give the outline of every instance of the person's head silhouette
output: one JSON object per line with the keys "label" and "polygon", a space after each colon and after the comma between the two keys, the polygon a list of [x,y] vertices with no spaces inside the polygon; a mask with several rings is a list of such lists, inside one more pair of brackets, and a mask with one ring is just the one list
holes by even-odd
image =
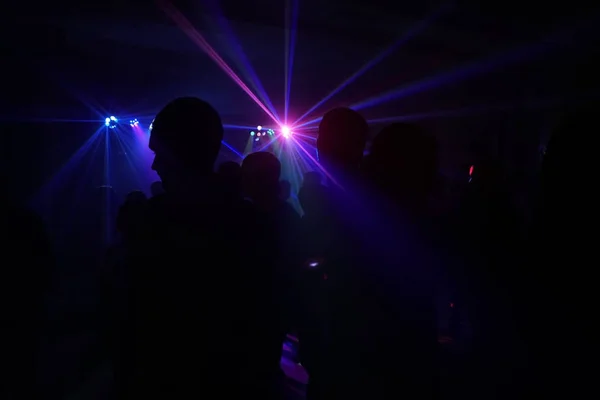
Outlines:
{"label": "person's head silhouette", "polygon": [[271,201],[279,199],[280,189],[280,184],[279,180],[281,171],[281,164],[277,158],[272,153],[266,152],[257,152],[249,155],[245,158],[242,164],[242,177],[244,192],[248,197],[257,202],[262,202]]}
{"label": "person's head silhouette", "polygon": [[357,112],[348,108],[340,107],[329,111],[324,115],[319,127],[319,131],[317,141],[317,147],[320,162],[326,167],[333,167],[340,172],[355,174],[359,170],[367,140],[368,132],[368,125],[365,119]]}
{"label": "person's head silhouette", "polygon": [[214,108],[205,101],[192,97],[182,97],[174,100],[167,104],[157,115],[152,124],[149,147],[156,154],[151,168],[156,171],[162,180],[166,192],[183,190],[199,176],[211,174],[219,151],[223,134],[223,128],[220,116]]}

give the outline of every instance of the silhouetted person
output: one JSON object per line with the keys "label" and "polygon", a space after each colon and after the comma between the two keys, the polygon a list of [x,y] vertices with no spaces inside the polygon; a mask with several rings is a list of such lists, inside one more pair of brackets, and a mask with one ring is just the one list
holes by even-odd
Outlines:
{"label": "silhouetted person", "polygon": [[217,174],[219,178],[224,189],[233,196],[238,197],[242,197],[242,183],[241,168],[240,164],[233,161],[228,161],[219,165],[217,170]]}
{"label": "silhouetted person", "polygon": [[292,190],[290,181],[285,180],[281,180],[280,183],[280,198],[284,201],[286,201],[290,199],[291,195],[291,190]]}
{"label": "silhouetted person", "polygon": [[165,192],[161,181],[156,181],[152,183],[150,187],[151,195],[153,196],[157,196]]}
{"label": "silhouetted person", "polygon": [[131,278],[128,312],[122,315],[121,357],[118,363],[120,394],[124,398],[163,397],[170,398],[203,396],[218,391],[220,396],[239,398],[243,395],[267,398],[274,396],[274,383],[278,373],[268,356],[273,344],[273,335],[265,328],[274,320],[269,258],[255,249],[269,245],[262,241],[263,234],[252,207],[222,191],[213,170],[223,135],[221,119],[212,106],[202,100],[190,97],[173,100],[160,111],[153,122],[149,146],[155,153],[153,168],[161,178],[166,193],[150,199],[145,238],[129,247]]}
{"label": "silhouetted person", "polygon": [[[500,162],[482,152],[479,160],[475,162],[471,181],[467,186],[454,229],[455,248],[461,251],[461,268],[456,274],[460,284],[459,297],[456,301],[459,310],[467,312],[472,332],[470,340],[462,345],[469,350],[464,363],[467,368],[464,379],[467,383],[461,394],[468,398],[480,398],[484,393],[491,398],[507,398],[514,369],[512,356],[515,346],[513,291],[511,287],[514,281],[520,280],[521,269],[516,260],[521,259],[520,231],[516,212],[511,199],[513,192]],[[493,395],[486,394],[492,389]]]}
{"label": "silhouetted person", "polygon": [[262,209],[269,209],[280,203],[280,184],[279,179],[281,171],[281,165],[278,159],[272,154],[268,152],[257,152],[249,155],[245,158],[242,164],[242,178],[244,194]]}
{"label": "silhouetted person", "polygon": [[281,171],[281,165],[278,159],[271,152],[257,152],[249,155],[245,158],[242,167],[243,186],[245,195],[254,203],[264,220],[273,222],[273,232],[278,243],[276,247],[280,249],[281,254],[289,256],[293,253],[297,253],[297,247],[296,238],[300,217],[290,204],[281,196],[281,183],[279,179]]}
{"label": "silhouetted person", "polygon": [[295,269],[298,262],[298,251],[297,234],[300,217],[288,202],[282,199],[280,195],[280,182],[281,164],[274,154],[268,152],[256,152],[247,156],[242,163],[242,178],[245,195],[254,203],[259,212],[260,220],[266,236],[262,239],[269,243],[268,257],[272,257],[272,265],[276,267],[271,272],[270,280],[275,289],[276,301],[274,311],[279,315],[278,319],[272,322],[271,329],[265,327],[265,336],[272,332],[278,333],[273,340],[273,347],[270,353],[273,365],[279,366],[283,343],[286,334],[290,332],[292,322],[290,317],[294,312],[293,308],[297,299],[294,291],[296,282]]}
{"label": "silhouetted person", "polygon": [[[103,338],[107,344],[112,356],[115,366],[119,383],[124,381],[124,363],[118,361],[124,359],[121,345],[128,345],[121,335],[122,331],[126,326],[125,320],[131,315],[127,306],[132,275],[132,263],[130,258],[137,251],[143,251],[134,248],[146,243],[148,208],[148,198],[142,191],[136,190],[129,193],[119,209],[116,220],[116,226],[121,239],[109,248],[106,254],[102,279],[103,299]],[[158,182],[162,189],[162,184]]]}
{"label": "silhouetted person", "polygon": [[365,119],[358,113],[352,109],[340,107],[329,111],[324,115],[320,123],[317,141],[317,145],[319,160],[327,169],[332,169],[330,173],[346,175],[350,177],[358,175],[363,156],[368,134],[368,126]]}
{"label": "silhouetted person", "polygon": [[437,152],[435,139],[415,125],[400,123],[396,123],[386,127],[373,139],[369,161],[369,179],[387,196],[407,211],[413,213],[419,213],[426,211],[437,173]]}
{"label": "silhouetted person", "polygon": [[375,381],[389,397],[431,398],[437,394],[437,329],[435,303],[442,303],[448,308],[448,301],[443,298],[439,301],[433,296],[446,286],[442,284],[436,285],[431,277],[445,275],[435,272],[442,264],[430,256],[438,247],[433,238],[438,224],[430,219],[428,206],[437,173],[437,148],[435,138],[415,125],[397,123],[384,128],[373,140],[366,173],[369,180],[376,190],[373,219],[377,224],[370,227],[380,234],[375,252],[369,259],[372,266],[372,274],[380,279],[384,278],[387,284],[377,290],[378,299],[373,305],[372,312],[378,314],[378,318],[370,330],[373,342],[377,343],[377,349],[372,353],[371,380],[373,375],[379,376]]}
{"label": "silhouetted person", "polygon": [[303,219],[306,225],[312,226],[321,223],[326,213],[326,207],[324,207],[322,203],[327,197],[328,190],[321,182],[321,176],[315,172],[309,172],[304,175],[303,183],[298,193],[298,198],[304,213]]}
{"label": "silhouetted person", "polygon": [[308,174],[299,195],[305,214],[303,218],[302,241],[304,249],[302,283],[304,287],[303,310],[299,335],[302,362],[311,377],[306,395],[311,399],[338,398],[355,395],[366,379],[359,366],[356,355],[365,351],[357,339],[365,333],[363,323],[365,314],[355,295],[362,292],[361,285],[362,265],[358,233],[353,227],[355,218],[361,213],[360,200],[356,195],[360,192],[360,168],[368,132],[368,125],[361,115],[349,108],[337,108],[326,113],[320,123],[317,144],[319,162],[327,172],[327,186],[319,184],[319,179]]}
{"label": "silhouetted person", "polygon": [[54,265],[49,241],[46,235],[42,220],[35,214],[2,198],[2,206],[0,212],[0,225],[3,229],[2,276],[0,280],[0,312],[2,320],[0,324],[0,372],[3,376],[0,380],[0,399],[33,399],[41,395],[36,380],[37,352],[43,333],[44,302],[48,291],[52,269]]}
{"label": "silhouetted person", "polygon": [[143,203],[148,200],[147,196],[146,195],[143,191],[139,190],[134,190],[127,194],[126,201],[128,203],[137,203],[135,204]]}
{"label": "silhouetted person", "polygon": [[594,226],[597,212],[595,189],[598,175],[598,167],[595,147],[589,145],[590,129],[597,117],[598,102],[566,114],[549,141],[542,165],[541,190],[530,257],[522,265],[518,283],[519,303],[514,315],[519,315],[520,334],[528,354],[528,368],[524,373],[522,381],[526,388],[523,398],[556,396],[574,398],[585,397],[587,393],[595,391],[597,386],[593,368],[578,358],[579,354],[591,354],[588,349],[594,348],[597,341],[593,325],[596,312],[597,281],[593,277],[595,268],[589,266],[595,255],[596,236],[581,227],[582,220]]}
{"label": "silhouetted person", "polygon": [[122,234],[126,241],[143,233],[140,231],[144,228],[144,220],[147,214],[147,196],[141,191],[137,190],[129,193],[124,204],[119,209],[117,217],[117,229]]}
{"label": "silhouetted person", "polygon": [[113,188],[107,184],[98,187],[87,189],[79,203],[73,210],[75,216],[71,225],[66,227],[68,234],[66,242],[72,257],[69,261],[73,268],[80,270],[83,264],[88,271],[103,264],[103,258],[107,249],[113,244],[116,236],[116,220],[120,202]]}

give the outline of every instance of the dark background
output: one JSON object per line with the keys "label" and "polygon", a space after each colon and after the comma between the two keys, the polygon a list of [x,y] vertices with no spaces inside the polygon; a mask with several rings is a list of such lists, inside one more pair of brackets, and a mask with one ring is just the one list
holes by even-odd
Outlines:
{"label": "dark background", "polygon": [[[44,119],[99,119],[92,109],[101,109],[111,115],[152,115],[174,96],[193,95],[206,99],[217,108],[226,124],[261,125],[269,118],[151,1],[93,1],[80,3],[59,1],[43,5],[21,2],[4,11],[1,29],[3,57],[1,127],[3,136],[2,167],[8,184],[18,198],[29,199],[98,127],[97,123],[39,122]],[[536,58],[508,64],[466,79],[461,79],[362,111],[368,119],[425,113],[492,104],[512,105],[493,112],[450,118],[427,118],[420,122],[437,134],[442,148],[441,160],[444,173],[450,177],[484,153],[493,153],[505,161],[506,169],[517,175],[535,174],[540,148],[567,106],[597,95],[593,56],[597,35],[595,10],[574,5],[524,2],[455,2],[453,8],[426,30],[408,41],[390,56],[313,113],[316,117],[333,106],[350,104],[387,90],[452,70],[458,66],[531,43],[549,42],[551,49]],[[290,103],[290,117],[301,115],[337,85],[397,39],[416,22],[436,10],[442,2],[409,2],[373,0],[337,1],[301,0]],[[220,1],[222,11],[275,106],[283,115],[285,17],[283,0],[235,1]],[[229,59],[209,1],[178,1],[174,2],[225,59]],[[227,131],[226,140],[241,151],[246,141],[247,131]],[[372,126],[373,134],[381,127]]]}

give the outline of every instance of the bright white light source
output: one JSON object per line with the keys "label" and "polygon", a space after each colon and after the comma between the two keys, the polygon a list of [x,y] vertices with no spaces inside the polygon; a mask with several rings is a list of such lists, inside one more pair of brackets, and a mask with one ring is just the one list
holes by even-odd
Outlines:
{"label": "bright white light source", "polygon": [[290,128],[286,126],[282,126],[281,128],[282,134],[286,138],[290,136]]}
{"label": "bright white light source", "polygon": [[116,117],[112,116],[111,116],[105,119],[105,126],[106,126],[111,129],[114,129],[116,126],[118,122],[118,120]]}
{"label": "bright white light source", "polygon": [[257,128],[258,131],[262,130],[262,126],[258,125]]}

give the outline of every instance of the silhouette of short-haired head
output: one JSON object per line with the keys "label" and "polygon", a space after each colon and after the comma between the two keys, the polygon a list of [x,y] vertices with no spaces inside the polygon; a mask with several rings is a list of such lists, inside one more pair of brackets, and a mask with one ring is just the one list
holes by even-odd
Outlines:
{"label": "silhouette of short-haired head", "polygon": [[328,165],[334,165],[340,170],[345,172],[352,171],[357,171],[361,163],[368,135],[368,125],[365,119],[357,112],[351,109],[340,107],[329,111],[324,115],[319,126],[319,131],[317,141],[317,145],[320,161]]}
{"label": "silhouette of short-haired head", "polygon": [[245,158],[242,164],[242,178],[245,195],[255,200],[279,197],[280,187],[279,181],[281,172],[281,164],[277,158],[272,153],[266,152],[257,152],[249,155]]}
{"label": "silhouette of short-haired head", "polygon": [[188,184],[191,177],[201,174],[205,175],[211,173],[220,149],[223,133],[223,128],[220,116],[214,108],[205,101],[192,97],[182,97],[174,100],[167,104],[157,115],[152,124],[149,148],[156,153],[152,167],[162,179],[165,190],[172,190],[174,186]]}
{"label": "silhouette of short-haired head", "polygon": [[165,192],[164,191],[162,181],[156,181],[152,183],[150,187],[150,191],[152,196],[156,196],[161,194]]}
{"label": "silhouette of short-haired head", "polygon": [[287,201],[291,196],[291,184],[289,181],[285,180],[281,180],[280,183],[280,196],[283,201]]}
{"label": "silhouette of short-haired head", "polygon": [[328,193],[327,188],[320,184],[306,184],[306,182],[300,189],[298,193],[298,199],[305,216],[317,218],[326,217],[325,213],[329,209],[327,205]]}
{"label": "silhouette of short-haired head", "polygon": [[437,146],[435,138],[417,126],[404,123],[396,123],[384,128],[373,140],[369,160],[369,172],[373,181],[381,188],[391,194],[406,199],[421,200],[429,195],[434,185],[437,172]]}

